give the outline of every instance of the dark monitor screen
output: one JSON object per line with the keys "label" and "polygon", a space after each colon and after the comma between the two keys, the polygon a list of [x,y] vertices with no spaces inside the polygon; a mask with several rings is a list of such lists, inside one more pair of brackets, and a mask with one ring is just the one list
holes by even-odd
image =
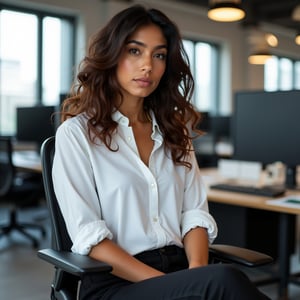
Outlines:
{"label": "dark monitor screen", "polygon": [[208,112],[201,112],[201,116],[200,121],[197,126],[197,129],[199,129],[203,131],[208,131],[210,126],[210,117]]}
{"label": "dark monitor screen", "polygon": [[232,126],[233,135],[234,155],[235,159],[251,161],[261,161],[264,165],[280,161],[287,165],[287,169],[293,178],[293,183],[291,185],[295,183],[295,169],[300,163],[300,90],[297,91],[262,92],[238,92],[235,96],[234,110]]}
{"label": "dark monitor screen", "polygon": [[210,134],[218,138],[219,137],[230,137],[231,133],[230,131],[231,129],[231,116],[211,115],[207,112],[201,112],[201,119],[198,125],[197,126],[198,129],[202,130],[208,134]]}
{"label": "dark monitor screen", "polygon": [[211,117],[210,126],[210,130],[212,133],[216,138],[220,138],[224,137],[229,138],[231,135],[231,116],[213,116]]}
{"label": "dark monitor screen", "polygon": [[32,142],[36,143],[39,148],[44,140],[49,137],[55,135],[55,125],[52,116],[55,111],[55,106],[34,106],[32,107],[17,107],[17,130],[16,137],[18,141],[25,142]]}

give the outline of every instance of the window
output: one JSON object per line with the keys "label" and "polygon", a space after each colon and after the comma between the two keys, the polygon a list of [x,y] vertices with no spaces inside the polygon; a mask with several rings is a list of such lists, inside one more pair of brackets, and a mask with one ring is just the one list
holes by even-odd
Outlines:
{"label": "window", "polygon": [[74,25],[75,19],[68,16],[61,16],[49,14],[39,11],[24,11],[14,8],[0,6],[0,134],[5,135],[15,135],[16,131],[16,107],[21,106],[46,105],[59,105],[59,94],[69,92],[72,80],[72,67],[74,64]]}
{"label": "window", "polygon": [[294,66],[295,68],[295,89],[300,89],[300,61],[296,61]]}
{"label": "window", "polygon": [[264,69],[265,73],[264,84],[264,89],[267,91],[285,90],[300,89],[300,61],[297,61],[290,58],[274,56],[266,62]]}
{"label": "window", "polygon": [[188,55],[192,72],[194,77],[195,83],[195,89],[193,98],[193,102],[195,106],[198,110],[213,113],[218,113],[218,90],[219,80],[217,74],[219,52],[217,46],[209,43],[193,41],[189,40],[183,40],[184,47]]}

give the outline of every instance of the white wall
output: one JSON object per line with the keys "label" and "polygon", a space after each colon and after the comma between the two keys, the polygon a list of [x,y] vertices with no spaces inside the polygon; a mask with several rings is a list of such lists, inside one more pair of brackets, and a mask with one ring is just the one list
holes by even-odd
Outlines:
{"label": "white wall", "polygon": [[[222,47],[222,54],[223,62],[221,72],[221,89],[222,99],[227,104],[231,98],[234,92],[238,90],[263,89],[263,66],[250,65],[247,60],[249,48],[247,41],[247,31],[239,22],[233,23],[221,23],[210,21],[206,15],[206,11],[195,6],[180,4],[171,0],[137,0],[132,2],[145,4],[149,7],[156,7],[166,13],[170,18],[176,22],[183,35],[214,42],[221,43]],[[84,54],[88,38],[92,34],[99,28],[113,15],[120,10],[130,5],[128,2],[120,1],[95,0],[4,0],[10,4],[23,5],[31,7],[35,7],[46,8],[52,11],[76,14],[78,19],[77,64]],[[275,54],[285,54],[300,59],[300,47],[293,42],[294,32],[281,28],[263,24],[263,28],[270,30],[279,37],[279,45],[274,51]],[[230,111],[230,107],[224,107],[224,111]]]}

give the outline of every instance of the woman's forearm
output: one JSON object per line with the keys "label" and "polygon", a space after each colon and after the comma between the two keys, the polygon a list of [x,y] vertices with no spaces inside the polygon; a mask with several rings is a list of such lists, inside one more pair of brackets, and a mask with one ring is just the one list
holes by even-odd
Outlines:
{"label": "woman's forearm", "polygon": [[165,274],[141,262],[122,249],[113,242],[111,240],[105,239],[97,245],[93,247],[89,254],[89,256],[93,258],[104,262],[112,266],[112,274],[124,279],[132,282],[136,282],[154,277],[161,276]]}
{"label": "woman's forearm", "polygon": [[205,228],[197,227],[188,232],[185,236],[183,241],[185,250],[189,264],[189,268],[197,267],[207,265],[208,263],[208,238],[207,231]]}

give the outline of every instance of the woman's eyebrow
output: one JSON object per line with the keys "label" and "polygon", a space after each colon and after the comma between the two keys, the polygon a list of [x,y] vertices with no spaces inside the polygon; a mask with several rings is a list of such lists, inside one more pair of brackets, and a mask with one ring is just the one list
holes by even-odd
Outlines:
{"label": "woman's eyebrow", "polygon": [[[148,46],[144,43],[136,40],[130,40],[126,42],[126,45],[131,44],[136,44],[143,47],[147,47]],[[161,49],[163,48],[167,49],[167,46],[164,44],[160,45],[155,46],[155,49]]]}

